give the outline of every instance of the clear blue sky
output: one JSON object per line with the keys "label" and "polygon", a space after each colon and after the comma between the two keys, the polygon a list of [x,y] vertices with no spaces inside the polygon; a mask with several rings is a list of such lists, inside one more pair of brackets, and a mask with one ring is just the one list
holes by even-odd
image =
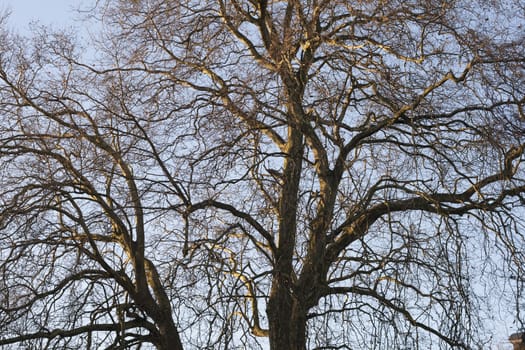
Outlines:
{"label": "clear blue sky", "polygon": [[0,11],[11,10],[11,14],[9,22],[10,27],[20,32],[28,31],[30,22],[38,21],[40,24],[56,26],[69,26],[75,23],[73,19],[79,15],[73,10],[86,2],[82,0],[0,0]]}

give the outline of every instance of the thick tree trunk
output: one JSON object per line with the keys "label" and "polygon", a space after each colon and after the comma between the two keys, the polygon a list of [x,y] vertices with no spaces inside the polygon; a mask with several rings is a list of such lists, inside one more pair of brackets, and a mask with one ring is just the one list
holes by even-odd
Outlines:
{"label": "thick tree trunk", "polygon": [[[304,350],[306,346],[306,315],[302,303],[293,290],[295,275],[293,264],[294,249],[296,244],[297,218],[297,202],[302,165],[304,147],[302,134],[295,127],[288,127],[288,142],[285,152],[287,156],[284,162],[282,191],[279,201],[279,223],[278,248],[276,253],[272,284],[267,312],[269,323],[270,350]],[[290,89],[290,94],[298,94],[294,89]]]}
{"label": "thick tree trunk", "polygon": [[291,287],[289,278],[285,276],[275,276],[267,311],[269,323],[269,337],[271,350],[302,350],[306,349],[306,313],[302,304],[293,294]]}
{"label": "thick tree trunk", "polygon": [[175,326],[172,321],[167,319],[165,322],[158,324],[159,336],[159,342],[156,347],[160,350],[184,350],[177,330]]}

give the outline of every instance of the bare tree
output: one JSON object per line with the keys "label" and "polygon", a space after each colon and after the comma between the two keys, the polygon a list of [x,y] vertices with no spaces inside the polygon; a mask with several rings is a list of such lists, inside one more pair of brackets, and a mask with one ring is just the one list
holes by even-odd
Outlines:
{"label": "bare tree", "polygon": [[251,349],[468,349],[485,347],[491,341],[489,313],[496,308],[519,315],[523,269],[525,179],[523,165],[525,145],[524,5],[517,2],[453,1],[260,1],[212,0],[183,3],[165,0],[97,2],[91,15],[105,27],[92,43],[92,58],[83,57],[74,37],[42,31],[29,41],[4,32],[0,60],[1,137],[0,268],[1,345],[20,344],[42,348],[140,348],[144,343],[162,349],[246,348]]}
{"label": "bare tree", "polygon": [[[2,336],[0,344],[29,344],[30,348],[99,348],[104,344],[110,348],[129,348],[148,341],[160,349],[183,349],[175,326],[170,299],[161,281],[159,261],[154,262],[156,243],[152,240],[171,225],[157,229],[163,213],[155,207],[165,196],[157,197],[165,183],[158,180],[155,147],[149,144],[149,125],[154,123],[154,113],[137,117],[125,107],[138,101],[126,92],[128,79],[120,74],[98,76],[70,63],[75,56],[65,37],[43,32],[33,48],[30,42],[18,37],[3,36],[0,76],[3,82],[2,89],[1,153],[2,161],[1,247],[3,284],[2,289]],[[170,259],[170,254],[166,253],[161,259]]]}

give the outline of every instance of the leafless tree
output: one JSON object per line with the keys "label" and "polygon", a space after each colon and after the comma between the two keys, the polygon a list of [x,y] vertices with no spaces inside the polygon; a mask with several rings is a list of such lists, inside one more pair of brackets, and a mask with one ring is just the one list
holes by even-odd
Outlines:
{"label": "leafless tree", "polygon": [[31,40],[3,31],[0,58],[0,177],[0,273],[0,345],[35,348],[87,348],[232,349],[475,349],[489,346],[491,311],[514,312],[519,323],[524,267],[525,137],[525,6],[518,1],[476,1],[208,0],[192,2],[144,0],[97,2],[89,14],[103,29],[84,47],[74,36],[40,29]]}

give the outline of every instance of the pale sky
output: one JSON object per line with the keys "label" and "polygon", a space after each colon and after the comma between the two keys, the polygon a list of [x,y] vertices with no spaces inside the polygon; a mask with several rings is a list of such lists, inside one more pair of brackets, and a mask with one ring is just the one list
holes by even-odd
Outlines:
{"label": "pale sky", "polygon": [[0,0],[0,11],[11,10],[10,22],[10,27],[20,32],[28,31],[30,22],[38,21],[40,24],[56,26],[69,26],[74,25],[74,18],[79,15],[72,10],[87,2],[84,0]]}

